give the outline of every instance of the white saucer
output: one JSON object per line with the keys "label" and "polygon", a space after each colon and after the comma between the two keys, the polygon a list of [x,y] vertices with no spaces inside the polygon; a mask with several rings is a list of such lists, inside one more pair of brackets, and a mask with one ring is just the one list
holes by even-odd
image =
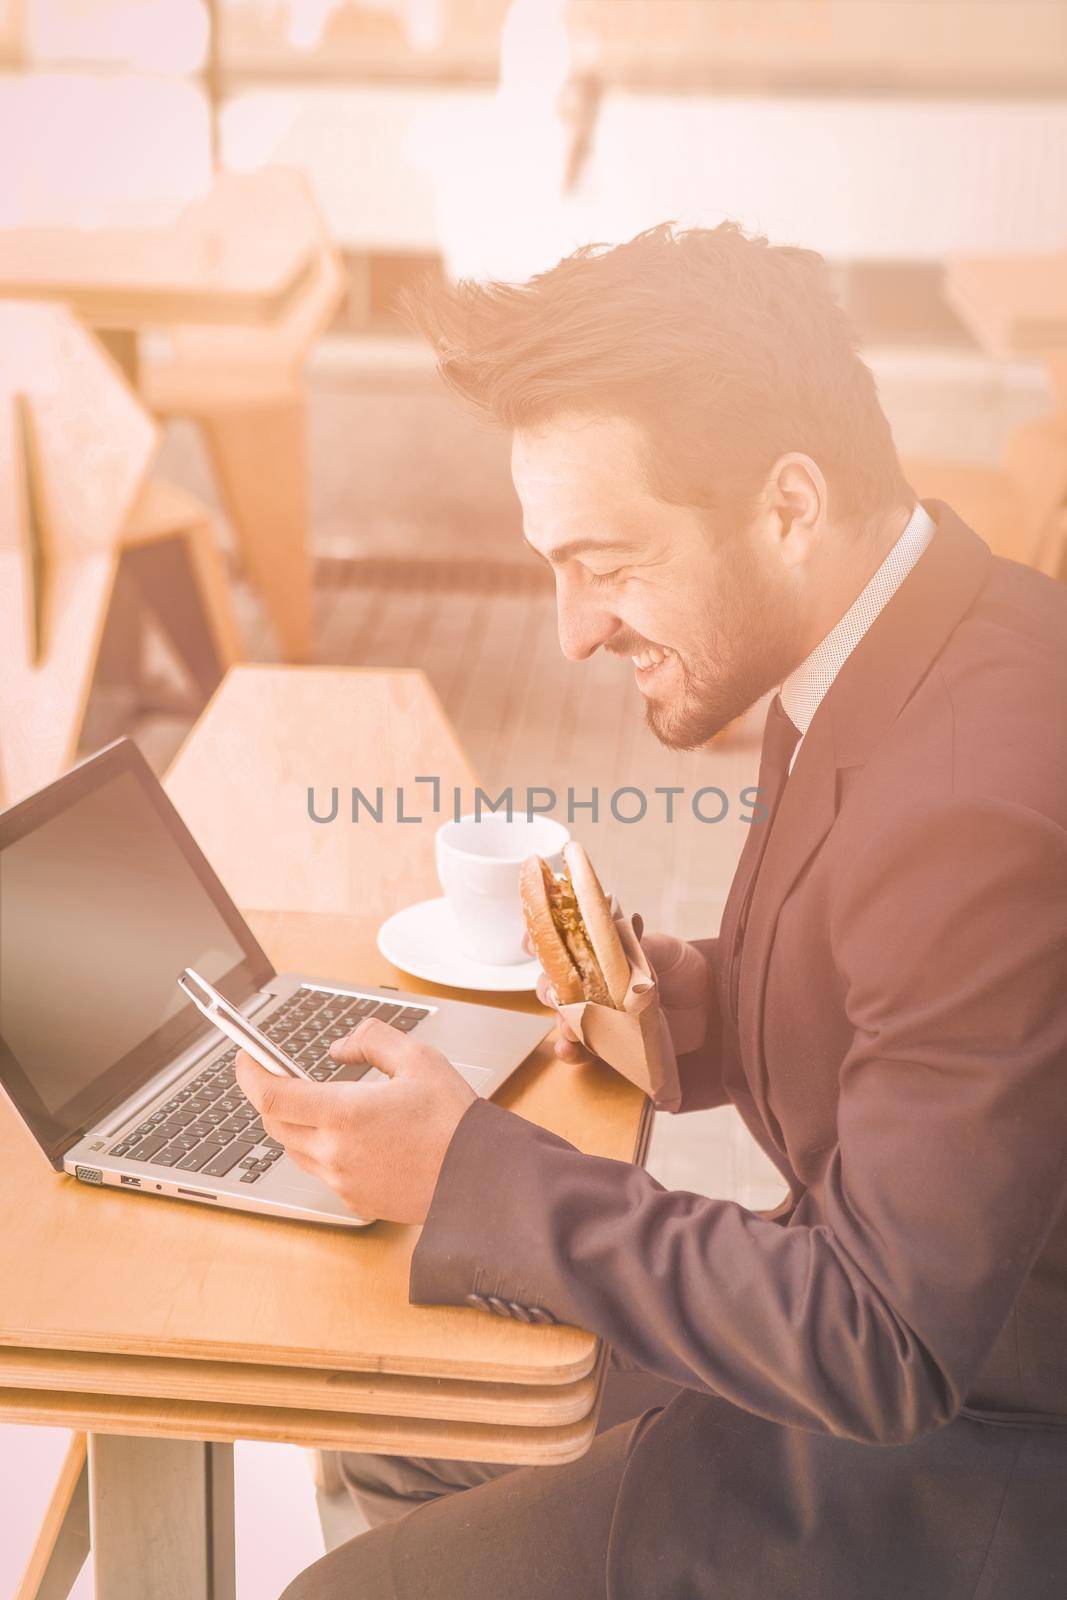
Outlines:
{"label": "white saucer", "polygon": [[465,956],[460,948],[455,920],[447,901],[442,897],[411,905],[394,914],[379,929],[377,937],[378,948],[391,963],[412,976],[450,987],[497,992],[529,991],[535,989],[541,969],[536,959],[509,965],[495,965],[478,962]]}

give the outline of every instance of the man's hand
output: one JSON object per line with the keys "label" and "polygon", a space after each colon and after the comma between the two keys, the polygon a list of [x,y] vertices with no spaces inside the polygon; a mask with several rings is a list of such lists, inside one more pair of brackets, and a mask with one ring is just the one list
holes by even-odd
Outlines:
{"label": "man's hand", "polygon": [[[667,934],[643,934],[640,918],[635,917],[634,922],[644,953],[657,980],[660,1004],[676,1055],[682,1055],[699,1047],[706,1036],[710,1006],[710,975],[703,957],[693,945]],[[561,1017],[559,1025],[560,1036],[555,1045],[556,1056],[578,1064],[591,1058]],[[557,1010],[557,1001],[546,976],[542,974],[537,986],[537,993],[543,1004]]]}
{"label": "man's hand", "polygon": [[425,1220],[447,1148],[460,1121],[476,1095],[442,1053],[372,1018],[361,1022],[350,1036],[331,1045],[331,1058],[344,1063],[366,1061],[387,1076],[385,1080],[317,1084],[269,1073],[241,1050],[236,1057],[236,1076],[245,1095],[260,1114],[266,1131],[283,1145],[288,1156],[304,1170],[323,1180],[357,1216],[420,1224]]}

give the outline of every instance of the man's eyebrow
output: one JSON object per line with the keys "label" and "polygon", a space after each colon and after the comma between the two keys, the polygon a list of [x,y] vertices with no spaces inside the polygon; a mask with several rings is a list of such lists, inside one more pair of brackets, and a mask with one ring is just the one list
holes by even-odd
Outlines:
{"label": "man's eyebrow", "polygon": [[524,541],[531,550],[543,559],[554,564],[562,563],[584,553],[595,552],[605,554],[634,554],[634,547],[622,541],[599,541],[587,538],[582,538],[566,541],[545,551],[538,550],[524,534]]}

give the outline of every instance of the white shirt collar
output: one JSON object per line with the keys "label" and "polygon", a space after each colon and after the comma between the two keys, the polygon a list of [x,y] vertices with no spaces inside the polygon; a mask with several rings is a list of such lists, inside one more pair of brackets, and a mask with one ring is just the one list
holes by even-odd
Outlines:
{"label": "white shirt collar", "polygon": [[848,610],[802,664],[785,679],[780,690],[783,709],[800,731],[802,741],[819,707],[844,663],[926,550],[936,530],[936,526],[922,505],[918,503],[906,527],[882,563]]}

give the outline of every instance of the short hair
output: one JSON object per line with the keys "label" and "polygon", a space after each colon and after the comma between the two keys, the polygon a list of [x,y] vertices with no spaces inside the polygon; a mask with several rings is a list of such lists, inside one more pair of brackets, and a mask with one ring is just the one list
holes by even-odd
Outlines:
{"label": "short hair", "polygon": [[713,228],[680,229],[666,222],[616,246],[588,245],[523,284],[466,281],[424,289],[407,299],[407,313],[431,342],[446,384],[500,425],[514,430],[537,426],[563,414],[624,415],[640,424],[649,443],[652,489],[664,500],[722,511],[749,503],[778,457],[794,450],[810,455],[826,476],[834,520],[862,525],[909,494],[871,372],[857,354],[855,335],[831,288],[826,262],[813,250],[776,245],[727,221]]}

